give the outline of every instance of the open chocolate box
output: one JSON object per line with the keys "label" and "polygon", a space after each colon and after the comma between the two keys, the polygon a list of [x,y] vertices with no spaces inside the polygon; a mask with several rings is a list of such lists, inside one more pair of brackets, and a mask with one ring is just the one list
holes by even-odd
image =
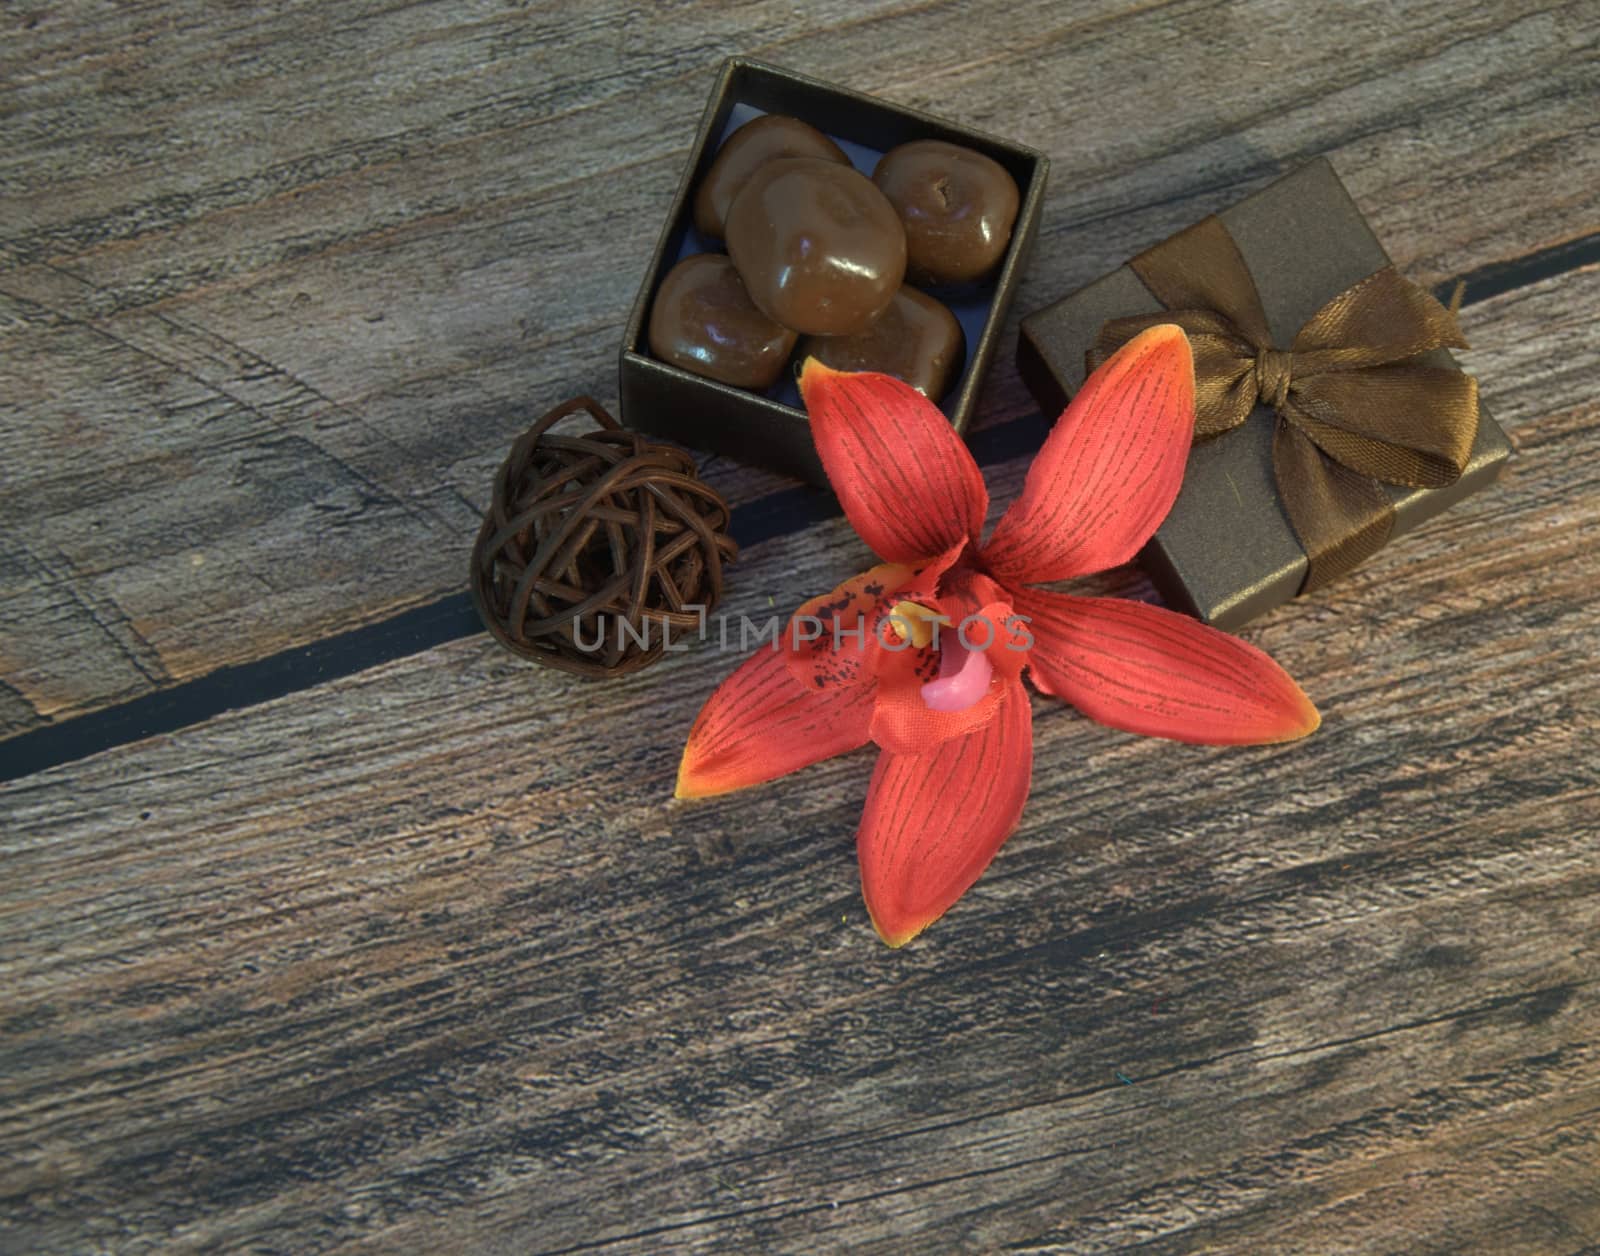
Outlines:
{"label": "open chocolate box", "polygon": [[1000,265],[987,281],[961,289],[927,289],[954,312],[966,336],[966,363],[941,406],[958,432],[965,433],[975,410],[980,387],[1036,233],[1049,161],[1032,149],[760,62],[733,57],[725,63],[696,135],[694,146],[628,322],[620,360],[621,410],[624,425],[822,485],[826,482],[814,448],[792,370],[786,369],[772,388],[763,393],[737,388],[703,377],[657,359],[650,353],[647,331],[651,306],[660,282],[678,261],[692,254],[723,251],[720,243],[700,235],[693,226],[692,199],[727,136],[762,113],[784,114],[805,121],[837,142],[857,169],[869,177],[880,155],[895,146],[915,139],[937,139],[971,148],[992,158],[1009,172],[1019,187],[1019,210],[1009,246]]}

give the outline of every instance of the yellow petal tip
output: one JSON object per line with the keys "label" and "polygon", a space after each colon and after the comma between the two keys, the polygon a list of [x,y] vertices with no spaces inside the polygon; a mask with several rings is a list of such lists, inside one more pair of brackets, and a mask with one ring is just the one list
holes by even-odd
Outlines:
{"label": "yellow petal tip", "polygon": [[674,800],[693,800],[706,796],[706,791],[696,788],[692,782],[693,773],[689,763],[689,749],[686,747],[680,763],[674,786]]}
{"label": "yellow petal tip", "polygon": [[699,800],[712,796],[718,792],[726,792],[696,786],[689,783],[681,773],[674,788],[674,800],[691,801]]}
{"label": "yellow petal tip", "polygon": [[1320,711],[1304,692],[1300,691],[1297,718],[1279,735],[1271,739],[1278,744],[1292,742],[1305,738],[1318,730],[1322,721]]}
{"label": "yellow petal tip", "polygon": [[1322,722],[1321,714],[1317,707],[1307,697],[1306,702],[1306,718],[1304,730],[1301,736],[1307,736],[1319,729]]}
{"label": "yellow petal tip", "polygon": [[808,388],[819,383],[823,383],[842,373],[829,367],[814,356],[808,356],[802,365],[799,377],[799,387],[803,397]]}
{"label": "yellow petal tip", "polygon": [[698,801],[737,791],[748,786],[743,783],[713,776],[698,775],[687,765],[687,752],[685,762],[681,764],[674,788],[674,799],[682,801]]}
{"label": "yellow petal tip", "polygon": [[894,931],[887,928],[869,909],[869,918],[880,939],[891,949],[900,949],[923,932],[931,921]]}

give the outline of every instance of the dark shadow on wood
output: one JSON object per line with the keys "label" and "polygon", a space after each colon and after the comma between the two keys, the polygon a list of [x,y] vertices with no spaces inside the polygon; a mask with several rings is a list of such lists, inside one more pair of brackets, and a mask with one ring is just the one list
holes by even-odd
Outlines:
{"label": "dark shadow on wood", "polygon": [[[0,782],[13,780],[149,737],[174,732],[228,711],[266,702],[484,631],[466,593],[459,593],[364,626],[246,664],[227,667],[161,691],[19,735],[1,743]],[[1448,301],[1458,282],[1466,284],[1463,305],[1471,305],[1600,261],[1599,231],[1508,262],[1486,265],[1436,287],[1441,300]],[[833,495],[801,486],[776,492],[733,509],[732,532],[744,549],[797,532],[841,513]],[[972,433],[969,444],[980,466],[1017,458],[1039,447],[1049,428],[1044,416],[1033,414]]]}

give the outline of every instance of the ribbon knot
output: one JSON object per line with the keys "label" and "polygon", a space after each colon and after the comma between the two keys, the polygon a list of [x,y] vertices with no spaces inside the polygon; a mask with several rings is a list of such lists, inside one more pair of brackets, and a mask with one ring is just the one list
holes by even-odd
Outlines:
{"label": "ribbon knot", "polygon": [[1175,322],[1188,334],[1196,366],[1196,438],[1209,439],[1242,425],[1258,403],[1271,407],[1279,419],[1273,439],[1273,464],[1280,499],[1310,564],[1300,593],[1320,587],[1350,570],[1385,544],[1395,521],[1388,485],[1434,488],[1452,484],[1467,468],[1477,429],[1477,382],[1457,369],[1425,365],[1413,360],[1434,349],[1467,347],[1453,311],[1387,266],[1333,297],[1303,325],[1286,351],[1275,346],[1253,278],[1224,223],[1212,216],[1140,255],[1129,264],[1166,311],[1112,320],[1103,326],[1087,356],[1091,371],[1123,344],[1152,325]]}
{"label": "ribbon knot", "polygon": [[1291,382],[1293,357],[1292,353],[1269,348],[1259,351],[1255,361],[1255,372],[1257,395],[1260,402],[1281,411],[1286,403]]}

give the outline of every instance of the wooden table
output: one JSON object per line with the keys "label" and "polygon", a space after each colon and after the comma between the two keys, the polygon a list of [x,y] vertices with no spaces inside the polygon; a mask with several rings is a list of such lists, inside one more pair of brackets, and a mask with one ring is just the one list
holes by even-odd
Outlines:
{"label": "wooden table", "polygon": [[[1349,4],[825,3],[99,4],[19,0],[0,19],[0,725],[0,1247],[9,1252],[1113,1251],[1571,1253],[1600,1251],[1600,792],[1596,585],[1600,578],[1600,13],[1591,0]],[[850,844],[872,756],[839,759],[751,793],[692,806],[668,801],[687,726],[732,662],[703,650],[599,687],[519,664],[480,632],[463,595],[467,553],[495,464],[538,410],[578,391],[613,400],[620,330],[721,57],[766,58],[1036,145],[1055,161],[1040,239],[1016,312],[1034,309],[1315,155],[1328,153],[1404,271],[1428,285],[1467,280],[1468,365],[1521,452],[1500,484],[1397,543],[1338,586],[1275,612],[1245,633],[1305,682],[1326,723],[1299,747],[1226,751],[1129,738],[1038,699],[1036,782],[1022,825],[984,880],[922,941],[892,953],[865,922]],[[861,566],[865,550],[820,496],[711,457],[704,474],[739,506],[730,613],[788,609]],[[1042,426],[1011,365],[1015,314],[973,438],[998,505],[1014,496]],[[1102,586],[1149,597],[1132,571]]]}

